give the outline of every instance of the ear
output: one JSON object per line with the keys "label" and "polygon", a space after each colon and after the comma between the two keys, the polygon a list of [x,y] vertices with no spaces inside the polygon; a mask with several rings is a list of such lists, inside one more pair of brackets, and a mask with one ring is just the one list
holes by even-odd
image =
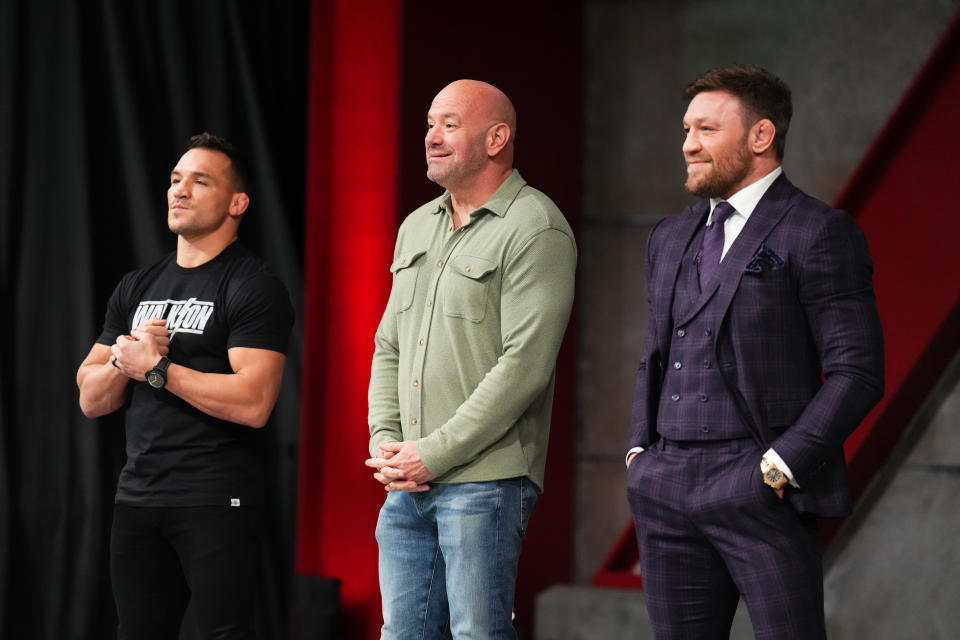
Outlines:
{"label": "ear", "polygon": [[509,127],[506,123],[501,122],[491,126],[487,133],[486,140],[487,154],[492,157],[498,155],[510,140],[512,134]]}
{"label": "ear", "polygon": [[751,129],[749,135],[749,145],[752,152],[757,155],[762,155],[769,149],[771,149],[775,138],[776,130],[771,120],[764,118],[755,123]]}
{"label": "ear", "polygon": [[243,215],[249,205],[250,200],[247,194],[243,192],[233,194],[228,212],[231,216],[238,217]]}

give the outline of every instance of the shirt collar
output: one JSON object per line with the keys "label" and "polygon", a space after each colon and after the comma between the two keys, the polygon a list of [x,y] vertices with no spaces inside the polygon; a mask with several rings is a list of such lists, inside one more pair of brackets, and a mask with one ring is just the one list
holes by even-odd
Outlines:
{"label": "shirt collar", "polygon": [[[488,201],[476,210],[481,211],[488,211],[500,217],[504,217],[520,191],[527,184],[515,168],[488,200]],[[452,210],[451,195],[449,191],[445,191],[439,198],[437,207],[434,213],[444,213],[448,210]]]}
{"label": "shirt collar", "polygon": [[[735,212],[747,220],[771,184],[783,173],[782,167],[779,166],[762,178],[747,186],[730,196],[727,201],[735,210]],[[710,213],[707,223],[708,227],[712,222],[713,210],[724,199],[718,198],[710,198]]]}

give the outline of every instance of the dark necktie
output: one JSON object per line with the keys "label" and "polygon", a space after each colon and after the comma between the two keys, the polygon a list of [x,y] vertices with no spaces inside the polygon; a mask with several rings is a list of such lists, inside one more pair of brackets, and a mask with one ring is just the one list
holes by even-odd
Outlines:
{"label": "dark necktie", "polygon": [[706,228],[703,241],[699,275],[701,289],[705,288],[719,265],[724,243],[724,222],[735,210],[728,202],[724,201],[717,204],[713,212],[711,225]]}

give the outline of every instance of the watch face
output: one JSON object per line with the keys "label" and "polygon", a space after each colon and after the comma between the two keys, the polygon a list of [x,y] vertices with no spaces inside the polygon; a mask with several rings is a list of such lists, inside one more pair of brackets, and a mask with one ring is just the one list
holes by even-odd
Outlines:
{"label": "watch face", "polygon": [[162,373],[156,370],[152,370],[147,373],[146,380],[150,386],[158,389],[163,387],[165,383],[165,378]]}
{"label": "watch face", "polygon": [[767,471],[766,478],[770,483],[775,484],[780,481],[783,476],[781,472],[778,469],[774,468]]}

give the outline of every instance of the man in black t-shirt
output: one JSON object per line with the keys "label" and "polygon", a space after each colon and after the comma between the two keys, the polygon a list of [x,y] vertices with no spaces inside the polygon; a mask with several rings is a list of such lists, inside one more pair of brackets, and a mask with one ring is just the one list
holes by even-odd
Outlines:
{"label": "man in black t-shirt", "polygon": [[184,612],[189,604],[201,638],[255,639],[253,612],[258,576],[263,484],[259,431],[267,421],[279,391],[293,315],[287,290],[259,259],[236,242],[238,226],[249,203],[245,166],[230,144],[214,135],[196,135],[172,172],[168,196],[168,226],[178,237],[177,250],[150,266],[125,275],[109,300],[103,331],[79,369],[80,406],[87,417],[97,417],[125,407],[127,459],[119,478],[111,537],[111,572],[122,640],[177,639]]}

